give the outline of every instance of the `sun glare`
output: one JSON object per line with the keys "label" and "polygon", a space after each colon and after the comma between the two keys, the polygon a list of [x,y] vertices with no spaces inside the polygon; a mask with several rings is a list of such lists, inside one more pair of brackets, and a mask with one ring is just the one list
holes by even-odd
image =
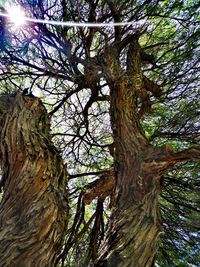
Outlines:
{"label": "sun glare", "polygon": [[8,11],[9,17],[11,22],[15,24],[14,25],[18,27],[23,25],[24,23],[25,25],[25,18],[24,13],[19,6],[14,6],[10,7]]}

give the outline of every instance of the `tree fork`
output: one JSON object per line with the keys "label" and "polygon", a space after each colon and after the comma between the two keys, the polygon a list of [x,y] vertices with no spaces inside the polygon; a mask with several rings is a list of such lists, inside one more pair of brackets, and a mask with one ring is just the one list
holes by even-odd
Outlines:
{"label": "tree fork", "polygon": [[67,205],[66,190],[67,174],[62,160],[58,152],[51,141],[49,119],[45,108],[37,97],[24,96],[18,94],[14,96],[0,96],[0,154],[1,164],[5,179],[3,200],[0,204],[0,266],[33,267],[54,266],[55,261],[61,247],[63,234],[66,226],[67,214]]}

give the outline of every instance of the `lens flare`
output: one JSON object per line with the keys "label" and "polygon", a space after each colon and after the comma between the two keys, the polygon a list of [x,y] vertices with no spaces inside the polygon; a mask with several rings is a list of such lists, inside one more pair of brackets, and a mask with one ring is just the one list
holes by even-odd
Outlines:
{"label": "lens flare", "polygon": [[11,22],[15,24],[14,25],[18,27],[23,25],[24,23],[25,25],[25,18],[24,13],[19,6],[13,6],[9,8],[8,13],[9,17]]}

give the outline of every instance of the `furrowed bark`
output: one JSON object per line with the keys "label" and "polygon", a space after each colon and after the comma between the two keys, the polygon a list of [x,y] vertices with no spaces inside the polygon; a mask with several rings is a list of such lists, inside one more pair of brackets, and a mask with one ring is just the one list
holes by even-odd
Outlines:
{"label": "furrowed bark", "polygon": [[[143,83],[143,76],[141,68],[140,48],[136,37],[132,42],[128,53],[127,68],[127,73],[118,77],[111,85],[111,117],[115,146],[115,168],[116,178],[115,201],[106,238],[100,250],[98,259],[95,266],[114,267],[136,267],[153,266],[158,246],[159,237],[162,232],[158,204],[158,200],[160,189],[160,184],[159,179],[161,175],[160,171],[164,171],[168,163],[154,164],[155,159],[158,157],[159,151],[150,145],[143,132],[139,122],[137,99],[141,97],[141,92],[145,89]],[[114,73],[123,73],[119,69]],[[116,60],[115,66],[118,65]]]}
{"label": "furrowed bark", "polygon": [[51,141],[49,119],[46,110],[39,99],[35,97],[23,96],[19,94],[15,96],[1,96],[0,99],[0,158],[5,182],[3,199],[0,205],[0,266],[33,267],[53,266],[57,255],[61,247],[62,239],[66,225],[67,215],[66,186],[67,176],[64,164],[58,152],[53,145]]}
{"label": "furrowed bark", "polygon": [[160,183],[159,181],[160,175],[159,171],[166,168],[161,164],[154,164],[156,150],[152,152],[152,147],[148,145],[147,141],[142,132],[139,123],[135,118],[134,111],[134,99],[133,95],[125,83],[121,80],[119,87],[115,89],[116,108],[113,114],[117,114],[115,120],[115,125],[116,163],[115,167],[117,176],[116,195],[115,205],[112,213],[110,225],[107,237],[104,244],[101,249],[99,259],[96,266],[108,266],[127,267],[133,266],[137,267],[149,266],[153,266],[158,246],[159,237],[162,230],[159,213],[158,204],[158,200],[160,189]]}
{"label": "furrowed bark", "polygon": [[146,138],[140,125],[139,118],[142,115],[150,111],[151,104],[147,92],[148,91],[158,97],[160,93],[153,83],[144,79],[142,69],[141,48],[138,41],[140,34],[136,33],[131,39],[127,56],[127,68],[126,72],[120,68],[119,55],[116,48],[111,48],[105,60],[106,70],[105,76],[110,87],[111,95],[111,121],[115,146],[114,157],[115,164],[113,173],[116,175],[116,181],[114,197],[114,204],[107,233],[104,241],[99,251],[99,254],[95,264],[96,267],[153,267],[155,264],[156,256],[159,243],[159,238],[162,233],[162,228],[159,211],[160,178],[169,168],[178,162],[188,160],[199,160],[200,156],[200,151],[198,147],[191,148],[180,152],[176,152],[168,145],[160,148],[152,146]]}

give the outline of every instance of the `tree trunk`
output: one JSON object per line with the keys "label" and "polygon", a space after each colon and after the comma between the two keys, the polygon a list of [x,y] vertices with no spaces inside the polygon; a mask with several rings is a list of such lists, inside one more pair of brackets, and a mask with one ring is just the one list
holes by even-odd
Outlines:
{"label": "tree trunk", "polygon": [[66,187],[67,177],[64,164],[58,152],[52,144],[50,136],[50,128],[49,119],[46,110],[39,99],[31,96],[23,96],[19,95],[13,96],[1,96],[0,99],[0,157],[3,171],[4,191],[3,199],[0,205],[0,266],[32,267],[54,266],[55,259],[61,247],[63,234],[65,229],[67,216]]}
{"label": "tree trunk", "polygon": [[117,77],[111,85],[111,116],[114,140],[116,146],[115,153],[115,168],[116,178],[115,201],[106,238],[100,250],[98,259],[95,266],[114,267],[149,267],[154,265],[158,244],[159,237],[162,231],[159,213],[158,200],[160,189],[160,184],[159,180],[161,175],[165,169],[167,163],[157,163],[156,160],[160,157],[161,150],[155,148],[149,144],[143,132],[138,119],[139,115],[138,100],[143,89],[143,77],[141,67],[140,53],[137,39],[136,38],[130,46],[130,50],[128,54],[127,71],[123,76],[123,71],[118,70],[114,72],[122,75]]}
{"label": "tree trunk", "polygon": [[114,112],[115,116],[114,135],[115,133],[116,153],[115,157],[116,163],[116,197],[115,204],[111,218],[108,234],[100,252],[100,256],[96,266],[117,267],[136,267],[153,266],[158,245],[159,236],[162,231],[159,214],[158,204],[158,200],[160,188],[160,183],[159,181],[160,175],[159,171],[163,170],[165,166],[153,162],[159,157],[158,151],[149,145],[145,137],[142,133],[138,120],[133,121],[134,115],[134,103],[129,99],[134,99],[123,80],[114,92],[117,92],[116,101],[116,107],[124,107],[122,108],[116,108]]}

